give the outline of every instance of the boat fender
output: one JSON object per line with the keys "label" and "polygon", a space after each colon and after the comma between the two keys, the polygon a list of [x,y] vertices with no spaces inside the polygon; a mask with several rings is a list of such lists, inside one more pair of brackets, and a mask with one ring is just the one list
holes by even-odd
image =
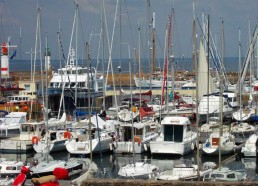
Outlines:
{"label": "boat fender", "polygon": [[32,139],[32,144],[38,144],[39,138],[37,136],[33,136]]}
{"label": "boat fender", "polygon": [[135,141],[139,143],[137,144],[140,145],[141,141],[141,140],[139,136],[135,136],[134,139],[134,143]]}
{"label": "boat fender", "polygon": [[144,150],[147,151],[148,149],[147,150],[147,146],[148,145],[144,144]]}
{"label": "boat fender", "polygon": [[194,150],[195,146],[193,142],[191,145],[191,150]]}
{"label": "boat fender", "polygon": [[64,132],[64,138],[66,138],[70,139],[71,137],[71,133],[69,131],[65,131],[67,132]]}

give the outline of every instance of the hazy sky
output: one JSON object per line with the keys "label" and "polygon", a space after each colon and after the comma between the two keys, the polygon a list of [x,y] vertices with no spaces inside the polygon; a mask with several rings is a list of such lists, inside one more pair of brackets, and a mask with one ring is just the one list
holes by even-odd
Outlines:
{"label": "hazy sky", "polygon": [[[242,52],[242,56],[246,56],[246,49],[248,45],[248,20],[250,17],[251,23],[251,31],[253,32],[258,16],[257,17],[258,0],[195,0],[195,8],[196,16],[201,22],[201,16],[202,12],[210,16],[210,27],[220,49],[221,43],[221,24],[223,18],[224,22],[225,44],[225,56],[230,57],[238,57],[238,42],[239,28],[241,28]],[[174,7],[175,13],[172,30],[174,37],[175,57],[190,57],[192,53],[193,0],[150,0],[151,14],[154,10],[156,14],[156,30],[157,34],[156,45],[156,57],[163,57],[163,53],[165,34],[165,29],[168,22],[172,7]],[[121,53],[119,47],[119,43],[129,43],[132,58],[135,50],[139,51],[138,44],[139,37],[141,41],[141,57],[149,57],[149,51],[147,45],[148,34],[147,11],[147,0],[120,0],[121,4],[121,12],[119,5],[114,33],[112,56],[114,58],[119,58],[120,54],[122,58],[128,58],[128,52],[126,44],[121,46]],[[6,41],[8,36],[11,36],[11,43],[19,46],[18,51],[25,52],[35,48],[37,8],[37,0],[0,0],[0,42]],[[41,24],[42,48],[45,47],[46,35],[48,35],[48,45],[52,53],[52,59],[59,59],[59,49],[57,33],[60,24],[61,30],[61,40],[65,56],[67,56],[70,41],[75,10],[74,0],[38,0],[39,5],[41,12]],[[90,46],[91,58],[97,58],[98,54],[101,58],[102,53],[99,46],[99,37],[101,25],[101,12],[102,0],[78,0],[79,8],[78,51],[79,58],[84,58],[85,54],[85,49],[82,45],[86,42],[90,42]],[[107,34],[111,44],[117,0],[105,0],[105,8],[108,31],[105,31],[105,43],[107,43]],[[107,56],[108,52],[107,44],[104,44],[104,56]],[[22,59],[29,59],[31,55],[22,53]],[[75,37],[73,38],[72,46],[75,47]],[[21,30],[21,47],[20,44],[20,28]],[[198,35],[200,35],[199,24],[198,27]],[[137,31],[140,26],[140,32]],[[16,59],[20,57],[19,53]]]}

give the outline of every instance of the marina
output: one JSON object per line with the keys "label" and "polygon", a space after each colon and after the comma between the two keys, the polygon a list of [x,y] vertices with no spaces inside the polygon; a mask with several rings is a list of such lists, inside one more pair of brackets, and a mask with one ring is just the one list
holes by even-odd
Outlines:
{"label": "marina", "polygon": [[[258,182],[258,27],[253,25],[250,17],[245,21],[237,15],[246,15],[246,6],[242,6],[240,14],[235,14],[239,20],[227,25],[223,20],[233,17],[227,12],[238,9],[227,2],[179,2],[129,1],[79,1],[57,0],[51,4],[38,0],[34,6],[14,0],[16,6],[11,2],[0,2],[0,7],[14,13],[6,15],[1,10],[0,61],[0,185],[27,185],[48,186],[71,185],[75,186],[96,185],[199,185],[254,185]],[[233,27],[242,25],[248,21],[248,32],[244,31],[245,39],[241,38],[241,28],[234,34]],[[5,33],[5,29],[10,26],[18,27],[16,23],[23,23],[25,27],[24,40],[22,38],[22,29],[12,29]],[[34,25],[27,21],[28,17],[33,18]],[[58,6],[65,11],[52,11]],[[256,17],[252,12],[248,10],[249,16]],[[177,24],[177,11],[181,16]],[[183,49],[180,45],[179,39],[183,40]],[[255,8],[258,4],[249,2]],[[216,6],[221,12],[211,8]],[[25,10],[22,15],[16,13]],[[215,21],[219,15],[219,23]],[[227,54],[225,48],[232,53]],[[224,9],[223,3],[228,10]]]}

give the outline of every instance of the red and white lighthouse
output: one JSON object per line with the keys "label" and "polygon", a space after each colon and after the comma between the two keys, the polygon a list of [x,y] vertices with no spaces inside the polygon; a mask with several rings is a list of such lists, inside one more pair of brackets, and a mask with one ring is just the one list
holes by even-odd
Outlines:
{"label": "red and white lighthouse", "polygon": [[4,43],[3,43],[1,47],[2,48],[1,51],[1,77],[4,78],[9,78],[9,57],[8,44]]}

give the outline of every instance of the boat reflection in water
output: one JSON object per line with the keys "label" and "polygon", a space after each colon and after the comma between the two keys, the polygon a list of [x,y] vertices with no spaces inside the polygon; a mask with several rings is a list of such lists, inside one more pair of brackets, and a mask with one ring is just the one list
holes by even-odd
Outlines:
{"label": "boat reflection in water", "polygon": [[[93,178],[119,178],[118,172],[120,168],[125,165],[133,162],[133,157],[131,154],[121,155],[123,154],[102,153],[104,154],[94,154],[93,159],[92,165],[93,169]],[[158,166],[160,172],[168,170],[173,168],[175,161],[185,159],[192,161],[192,163],[196,163],[196,150],[190,153],[183,156],[167,156],[169,155],[152,156],[148,153],[140,154],[135,154],[135,160],[145,161],[149,163],[154,164]],[[247,180],[255,180],[258,176],[258,169],[256,165],[256,158],[245,158],[239,159],[232,157],[230,159],[231,155],[226,155],[221,157],[224,162],[223,166],[228,167],[232,170],[237,170],[241,169],[245,171],[247,175]],[[64,151],[62,152],[51,153],[51,157],[56,160],[65,160],[70,159],[70,154]],[[217,156],[213,156],[201,155],[201,166],[206,162],[213,162],[218,165],[219,159]],[[89,157],[75,157],[79,160],[84,161],[83,169],[87,169],[91,162]],[[32,162],[33,158],[34,158],[34,154],[22,154],[21,158],[24,163],[27,159],[27,162]],[[20,156],[16,154],[1,154],[1,157],[6,158],[9,160],[16,160]],[[40,157],[37,154],[36,157]]]}

